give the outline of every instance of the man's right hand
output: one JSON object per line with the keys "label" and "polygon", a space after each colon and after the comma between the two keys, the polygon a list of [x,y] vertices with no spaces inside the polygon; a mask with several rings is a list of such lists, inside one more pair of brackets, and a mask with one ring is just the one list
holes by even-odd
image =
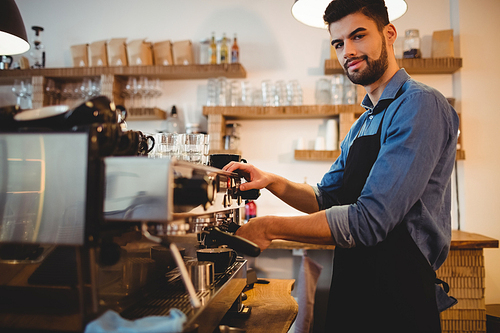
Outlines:
{"label": "man's right hand", "polygon": [[240,185],[240,190],[245,191],[253,189],[262,189],[267,187],[272,181],[272,174],[263,171],[250,164],[238,162],[231,162],[222,168],[225,171],[232,172],[236,172],[241,176],[245,178],[246,182]]}

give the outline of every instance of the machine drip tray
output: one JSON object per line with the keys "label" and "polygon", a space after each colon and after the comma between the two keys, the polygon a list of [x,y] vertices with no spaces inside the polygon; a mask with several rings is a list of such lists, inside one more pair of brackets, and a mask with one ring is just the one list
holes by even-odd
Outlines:
{"label": "machine drip tray", "polygon": [[[189,294],[185,290],[184,285],[176,269],[170,272],[166,276],[168,283],[156,286],[155,290],[151,290],[147,293],[142,295],[140,300],[121,312],[121,317],[131,320],[138,319],[147,316],[160,316],[168,315],[170,309],[175,308],[181,310],[189,318],[185,327],[192,327],[197,325],[197,321],[202,313],[207,314],[202,316],[203,324],[203,328],[199,325],[198,331],[201,332],[205,329],[211,332],[215,329],[220,321],[236,299],[240,296],[246,285],[246,260],[236,260],[236,263],[223,274],[216,275],[213,289],[206,291],[200,291],[196,293],[202,305],[199,309],[195,309],[191,306]],[[207,322],[207,318],[213,321],[212,326]]]}

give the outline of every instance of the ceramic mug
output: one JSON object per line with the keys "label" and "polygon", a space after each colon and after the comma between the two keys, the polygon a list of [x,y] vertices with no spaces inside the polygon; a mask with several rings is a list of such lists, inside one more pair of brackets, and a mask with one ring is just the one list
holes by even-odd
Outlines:
{"label": "ceramic mug", "polygon": [[221,153],[219,154],[211,154],[210,156],[210,160],[209,165],[214,167],[217,168],[221,169],[226,165],[232,161],[239,162],[247,163],[246,159],[241,159],[241,156],[237,154],[227,154]]}

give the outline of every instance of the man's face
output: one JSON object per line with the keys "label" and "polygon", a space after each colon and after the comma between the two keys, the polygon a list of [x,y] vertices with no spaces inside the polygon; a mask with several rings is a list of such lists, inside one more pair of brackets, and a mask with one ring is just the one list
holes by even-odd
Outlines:
{"label": "man's face", "polygon": [[380,33],[375,22],[359,12],[349,15],[338,21],[330,24],[330,31],[333,47],[335,48],[339,62],[343,67],[346,74],[353,83],[367,86],[375,82],[380,79],[388,67],[388,57],[387,48],[384,36]]}

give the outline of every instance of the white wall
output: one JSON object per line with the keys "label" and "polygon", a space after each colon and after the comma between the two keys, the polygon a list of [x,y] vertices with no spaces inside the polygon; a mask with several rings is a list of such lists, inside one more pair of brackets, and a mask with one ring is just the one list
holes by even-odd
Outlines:
{"label": "white wall", "polygon": [[[240,46],[241,62],[247,71],[247,80],[256,86],[264,79],[298,79],[304,88],[304,104],[314,104],[314,86],[317,79],[323,76],[324,61],[329,55],[328,33],[324,30],[308,27],[296,21],[291,15],[292,0],[254,1],[232,0],[142,0],[73,1],[55,0],[16,0],[27,27],[38,25],[45,27],[43,36],[47,51],[47,67],[71,67],[70,45],[121,37],[132,39],[147,38],[151,41],[191,39],[194,43],[209,37],[213,30],[219,36],[225,31],[230,37],[237,32]],[[462,229],[500,239],[498,189],[500,185],[500,164],[497,144],[500,140],[498,128],[500,115],[493,99],[500,86],[496,80],[500,73],[498,40],[500,4],[499,0],[407,0],[408,12],[394,23],[402,37],[406,29],[415,28],[421,31],[423,57],[430,57],[430,40],[433,31],[454,28],[457,54],[463,58],[463,68],[455,75],[415,75],[414,78],[437,88],[446,96],[457,98],[457,108],[462,114],[463,142],[467,160],[458,163],[461,220]],[[243,121],[241,149],[245,158],[263,169],[277,173],[296,181],[318,182],[330,163],[294,161],[293,150],[298,136],[312,142],[322,128],[323,120],[271,120],[267,121]],[[164,95],[159,106],[167,111],[174,103],[182,110],[195,110],[199,119],[206,94],[205,80],[163,82]],[[486,303],[500,303],[500,250],[489,248],[486,252]],[[258,202],[258,214],[298,214],[264,191]],[[128,124],[131,128],[153,131],[161,127],[161,122],[136,122]],[[15,100],[5,87],[0,93],[0,105],[12,104]]]}

